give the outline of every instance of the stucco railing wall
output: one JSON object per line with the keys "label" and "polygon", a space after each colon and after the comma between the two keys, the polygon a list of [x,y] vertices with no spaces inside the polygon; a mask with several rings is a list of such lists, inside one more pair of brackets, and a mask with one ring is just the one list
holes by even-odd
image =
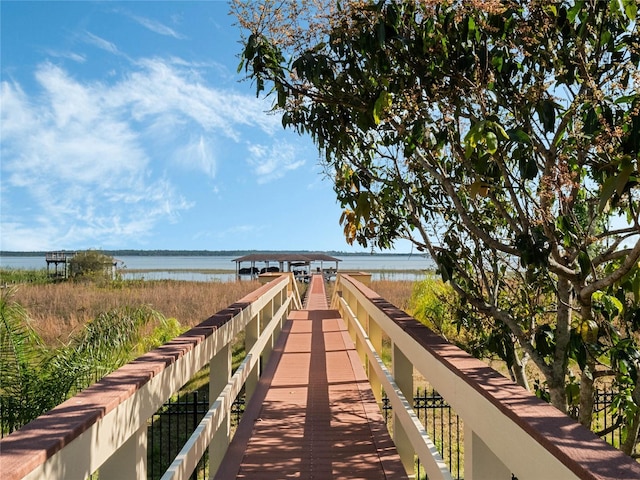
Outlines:
{"label": "stucco railing wall", "polygon": [[[333,308],[338,309],[347,326],[379,402],[383,388],[391,402],[394,414],[393,440],[410,475],[414,469],[414,455],[418,456],[430,479],[448,479],[451,475],[406,399],[412,397],[414,368],[440,393],[464,422],[464,463],[465,480],[494,479],[511,479],[514,474],[519,480],[560,479],[602,479],[615,480],[640,478],[640,464],[607,444],[581,425],[442,338],[388,302],[362,283],[347,275],[338,275],[331,304]],[[381,362],[383,333],[391,340],[392,365],[389,369]]]}
{"label": "stucco railing wall", "polygon": [[[210,365],[210,388],[211,408],[162,479],[186,479],[209,448],[210,470],[214,473],[230,441],[229,413],[231,405],[244,384],[249,396],[258,381],[259,359],[267,357],[290,310],[300,307],[300,301],[292,274],[284,274],[209,318],[183,335],[129,363],[82,392],[0,441],[0,477],[4,480],[33,479],[84,479],[98,470],[100,480],[146,478],[147,421],[165,402],[206,365]],[[231,347],[236,336],[245,329],[247,356],[236,372],[231,372]]]}

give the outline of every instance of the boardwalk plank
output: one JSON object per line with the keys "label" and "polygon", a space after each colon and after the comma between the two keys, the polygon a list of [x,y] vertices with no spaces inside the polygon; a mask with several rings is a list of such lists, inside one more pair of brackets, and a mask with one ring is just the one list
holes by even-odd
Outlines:
{"label": "boardwalk plank", "polygon": [[313,277],[305,310],[291,312],[271,358],[265,368],[258,387],[244,414],[243,418],[216,478],[217,480],[240,479],[257,479],[261,480],[295,478],[312,479],[402,479],[407,478],[394,446],[387,432],[364,372],[344,324],[337,311],[328,310],[322,275]]}

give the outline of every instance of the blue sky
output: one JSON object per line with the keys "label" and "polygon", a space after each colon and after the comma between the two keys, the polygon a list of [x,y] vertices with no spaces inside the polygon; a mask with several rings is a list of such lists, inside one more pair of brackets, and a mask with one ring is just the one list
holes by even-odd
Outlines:
{"label": "blue sky", "polygon": [[[210,1],[120,2],[30,2],[0,1],[1,43],[1,125],[0,249],[11,251],[67,249],[308,250],[363,251],[345,243],[339,221],[341,211],[329,182],[318,164],[318,152],[310,140],[282,128],[279,115],[268,113],[272,100],[256,99],[254,87],[238,73],[239,34],[225,2]],[[410,247],[397,244],[397,251],[410,252]]]}

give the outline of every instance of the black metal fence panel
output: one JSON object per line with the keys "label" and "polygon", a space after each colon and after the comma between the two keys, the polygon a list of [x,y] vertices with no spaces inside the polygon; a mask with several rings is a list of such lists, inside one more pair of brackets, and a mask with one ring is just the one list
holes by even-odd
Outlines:
{"label": "black metal fence panel", "polygon": [[[209,400],[206,392],[194,391],[170,400],[149,420],[148,435],[148,479],[159,480],[209,409]],[[464,435],[463,422],[447,403],[435,390],[418,388],[413,399],[413,409],[450,470],[453,478],[459,480],[464,479]],[[622,433],[618,419],[613,415],[611,407],[616,392],[604,391],[596,392],[594,412],[594,431],[607,433],[602,438],[618,448],[622,439]],[[231,412],[231,427],[233,432],[239,423],[244,412],[244,397],[240,396],[233,404]],[[205,454],[191,478],[195,480],[204,480],[208,478],[208,458]],[[392,408],[388,399],[383,395],[381,409],[388,427],[392,432]],[[426,478],[418,460],[416,464],[417,478]]]}
{"label": "black metal fence panel", "polygon": [[[453,478],[459,480],[463,479],[463,448],[464,444],[463,437],[463,425],[462,420],[451,408],[444,399],[435,390],[418,388],[413,399],[413,409],[420,420],[431,440],[448,466]],[[382,405],[382,410],[388,429],[392,432],[392,408],[387,397],[383,394]],[[417,478],[426,478],[419,460],[417,460],[416,467]]]}
{"label": "black metal fence panel", "polygon": [[[147,478],[153,480],[160,479],[173,461],[211,406],[206,392],[194,391],[185,394],[175,399],[171,399],[160,408],[149,421],[148,432],[147,465]],[[231,415],[231,426],[233,432],[237,426],[244,411],[244,398],[240,397],[232,404]],[[203,480],[208,479],[208,458],[206,454],[200,461],[195,471],[191,476],[191,480]]]}

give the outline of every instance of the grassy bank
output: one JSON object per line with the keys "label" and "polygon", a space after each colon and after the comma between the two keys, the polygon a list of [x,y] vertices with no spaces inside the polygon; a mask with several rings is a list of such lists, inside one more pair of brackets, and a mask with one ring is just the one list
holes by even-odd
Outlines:
{"label": "grassy bank", "polygon": [[[147,280],[145,281],[128,281],[109,283],[102,285],[66,282],[43,284],[39,283],[21,284],[15,288],[13,299],[22,305],[27,311],[34,327],[48,345],[54,345],[66,342],[72,332],[76,331],[100,313],[122,306],[136,307],[144,304],[161,313],[167,318],[175,318],[184,326],[193,326],[238,300],[258,287],[260,283],[255,280],[245,280],[234,282],[205,282],[162,280]],[[402,309],[407,310],[414,282],[382,280],[372,283],[373,289],[390,302]]]}
{"label": "grassy bank", "polygon": [[238,300],[261,285],[258,281],[220,282],[191,282],[165,280],[161,281],[128,281],[102,285],[66,282],[53,284],[24,284],[17,287],[12,298],[26,309],[34,327],[48,346],[66,342],[72,332],[76,331],[100,313],[122,306],[136,307],[146,305],[161,313],[167,318],[175,318],[184,326],[193,326]]}

